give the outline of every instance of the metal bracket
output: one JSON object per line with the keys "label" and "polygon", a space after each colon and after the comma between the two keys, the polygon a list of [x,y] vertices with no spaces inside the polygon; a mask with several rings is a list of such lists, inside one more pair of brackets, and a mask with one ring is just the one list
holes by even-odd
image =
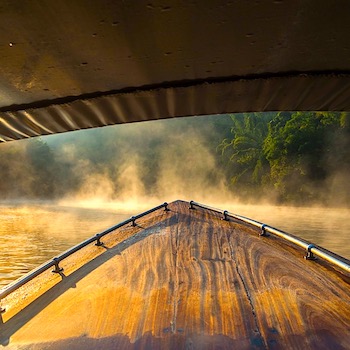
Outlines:
{"label": "metal bracket", "polygon": [[169,207],[168,209],[168,204],[166,201],[164,204],[164,209],[165,207],[164,211],[170,211]]}
{"label": "metal bracket", "polygon": [[59,265],[59,260],[56,258],[53,259],[53,260],[55,263],[55,269],[51,271],[54,273],[59,273],[63,271],[63,268],[60,268]]}
{"label": "metal bracket", "polygon": [[97,239],[95,245],[98,246],[102,246],[103,244],[104,243],[100,241],[100,236],[98,234],[96,235]]}
{"label": "metal bracket", "polygon": [[132,226],[134,227],[138,226],[136,224],[136,217],[134,216],[131,217],[132,222]]}
{"label": "metal bracket", "polygon": [[[6,309],[0,306],[0,313],[4,313],[6,310]],[[0,321],[0,323],[1,323],[1,322]]]}
{"label": "metal bracket", "polygon": [[259,236],[266,237],[268,236],[268,233],[267,233],[265,228],[266,226],[264,223],[261,227],[261,231],[259,235]]}
{"label": "metal bracket", "polygon": [[229,221],[228,215],[228,211],[226,210],[224,211],[223,212],[223,218],[222,219],[226,221]]}
{"label": "metal bracket", "polygon": [[312,248],[316,248],[315,247],[313,244],[309,244],[306,249],[306,256],[303,257],[307,260],[315,260],[317,259],[314,255],[311,250]]}
{"label": "metal bracket", "polygon": [[195,209],[193,205],[194,205],[194,201],[192,199],[190,202],[190,207],[189,208],[190,210],[194,210]]}

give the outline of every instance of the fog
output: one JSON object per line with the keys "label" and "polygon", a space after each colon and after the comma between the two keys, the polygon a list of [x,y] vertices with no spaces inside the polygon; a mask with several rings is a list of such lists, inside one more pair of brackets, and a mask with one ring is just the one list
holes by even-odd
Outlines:
{"label": "fog", "polygon": [[[302,164],[294,172],[290,171],[288,178],[280,177],[284,182],[273,181],[274,168],[262,175],[259,183],[253,182],[252,170],[248,161],[255,156],[250,147],[240,152],[244,155],[232,162],[232,153],[223,155],[219,145],[226,139],[232,139],[233,122],[229,115],[181,118],[119,125],[29,139],[0,145],[1,175],[2,180],[0,184],[1,200],[21,200],[25,202],[36,200],[50,200],[65,206],[79,206],[93,208],[106,207],[128,212],[151,207],[165,201],[169,202],[177,199],[192,200],[219,207],[236,204],[288,205],[350,207],[349,168],[348,153],[349,139],[336,133],[327,141],[328,149],[315,160],[319,163]],[[238,183],[232,183],[232,177],[242,164],[246,167]],[[297,202],[288,199],[295,194],[299,195]],[[317,175],[323,172],[328,173],[320,179]],[[286,193],[282,199],[281,194]]]}
{"label": "fog", "polygon": [[[81,145],[73,141],[75,135],[62,135],[65,140],[57,136],[42,138],[53,148],[60,158],[70,163],[71,169],[80,180],[77,188],[64,194],[59,200],[59,204],[89,207],[98,207],[103,206],[128,211],[137,208],[147,208],[166,201],[170,202],[177,199],[194,200],[210,203],[221,203],[233,200],[233,194],[230,190],[224,174],[219,167],[216,159],[219,155],[216,149],[222,136],[211,125],[205,126],[206,118],[203,118],[200,129],[196,129],[196,123],[192,120],[157,121],[110,127],[104,140],[109,145],[95,145],[101,150],[102,162],[94,162],[94,157],[90,156],[85,158],[81,153]],[[81,136],[77,133],[75,138],[102,140],[103,130],[88,130]]]}

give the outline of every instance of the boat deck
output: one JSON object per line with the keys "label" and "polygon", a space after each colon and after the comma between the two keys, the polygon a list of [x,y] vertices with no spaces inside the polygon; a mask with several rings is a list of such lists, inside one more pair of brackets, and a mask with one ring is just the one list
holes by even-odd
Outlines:
{"label": "boat deck", "polygon": [[223,220],[221,214],[199,209],[190,210],[187,202],[177,201],[168,205],[169,211],[159,210],[136,221],[136,225],[123,226],[102,238],[103,246],[90,245],[63,260],[60,265],[64,270],[59,273],[45,272],[4,298],[0,303],[5,309],[0,318],[0,342],[8,349],[231,349],[350,349],[350,280],[346,273],[341,273],[325,262],[306,260],[302,250],[274,236],[261,237],[258,230],[231,218]]}

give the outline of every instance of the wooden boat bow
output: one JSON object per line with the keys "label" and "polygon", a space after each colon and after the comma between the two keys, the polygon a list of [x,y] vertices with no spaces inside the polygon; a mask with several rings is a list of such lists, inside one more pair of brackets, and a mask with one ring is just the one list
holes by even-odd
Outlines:
{"label": "wooden boat bow", "polygon": [[277,236],[262,237],[259,229],[221,212],[194,206],[187,202],[176,201],[132,220],[101,237],[99,246],[91,242],[59,262],[60,272],[48,269],[2,298],[1,304],[5,311],[1,314],[0,335],[1,344],[9,349],[111,349],[278,349],[282,348],[305,349],[345,349],[350,347],[350,315],[349,274],[325,260],[306,260],[299,247]]}

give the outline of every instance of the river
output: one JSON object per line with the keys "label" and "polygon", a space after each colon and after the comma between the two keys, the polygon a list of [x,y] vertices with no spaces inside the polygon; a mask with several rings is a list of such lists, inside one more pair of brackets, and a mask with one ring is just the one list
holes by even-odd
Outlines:
{"label": "river", "polygon": [[[85,239],[139,212],[128,212],[117,210],[110,206],[102,206],[98,209],[57,205],[46,203],[25,204],[15,203],[0,204],[0,288],[15,280],[34,268]],[[247,216],[301,237],[350,259],[350,209],[305,208],[252,205],[228,205],[215,206],[237,214]]]}

